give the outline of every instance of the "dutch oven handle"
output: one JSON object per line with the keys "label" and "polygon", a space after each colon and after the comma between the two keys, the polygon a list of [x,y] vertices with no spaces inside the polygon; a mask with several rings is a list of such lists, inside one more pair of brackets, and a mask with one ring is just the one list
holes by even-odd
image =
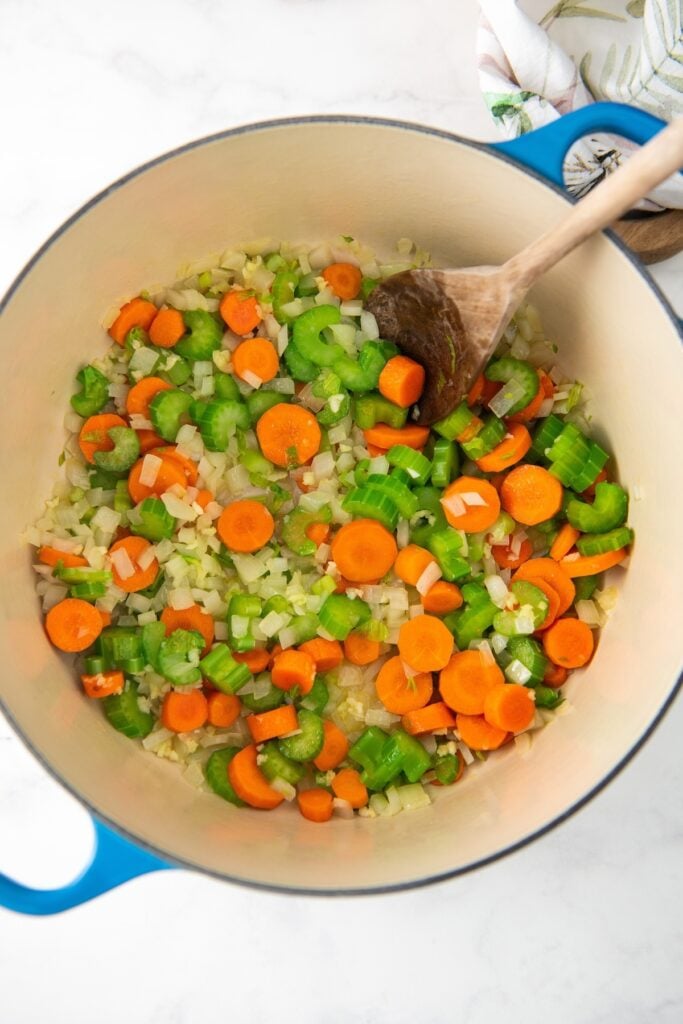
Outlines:
{"label": "dutch oven handle", "polygon": [[[534,171],[555,184],[564,187],[563,164],[565,156],[571,145],[586,136],[600,132],[615,134],[642,145],[646,143],[665,126],[665,122],[644,111],[627,105],[608,102],[598,102],[569,113],[545,126],[506,142],[492,144],[491,148],[506,155],[527,168]],[[683,336],[683,318],[678,318],[679,331]]]}
{"label": "dutch oven handle", "polygon": [[562,169],[564,157],[571,145],[583,137],[600,132],[615,134],[642,145],[647,142],[665,126],[665,122],[644,111],[627,105],[607,102],[598,102],[569,113],[541,128],[507,142],[493,144],[492,148],[504,154],[560,186],[564,186]]}
{"label": "dutch oven handle", "polygon": [[95,846],[90,865],[73,882],[61,888],[49,890],[34,889],[20,884],[0,874],[0,906],[27,915],[51,915],[73,908],[135,877],[154,871],[168,869],[172,866],[124,838],[94,818]]}

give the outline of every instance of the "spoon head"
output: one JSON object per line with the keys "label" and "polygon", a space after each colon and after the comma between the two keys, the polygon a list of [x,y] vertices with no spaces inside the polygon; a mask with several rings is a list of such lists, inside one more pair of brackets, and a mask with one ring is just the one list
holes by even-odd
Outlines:
{"label": "spoon head", "polygon": [[419,403],[418,423],[428,425],[446,416],[463,398],[495,349],[515,306],[508,289],[502,286],[500,271],[497,267],[479,267],[465,271],[411,270],[394,275],[375,288],[369,297],[367,305],[376,318],[381,336],[396,343],[403,353],[421,363],[425,369],[425,387]]}

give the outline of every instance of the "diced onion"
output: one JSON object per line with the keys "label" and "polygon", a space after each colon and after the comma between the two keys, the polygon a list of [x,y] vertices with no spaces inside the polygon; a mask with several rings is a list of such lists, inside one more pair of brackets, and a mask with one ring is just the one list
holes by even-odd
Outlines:
{"label": "diced onion", "polygon": [[462,492],[458,495],[465,504],[471,507],[487,507],[487,502],[483,496],[476,492]]}
{"label": "diced onion", "polygon": [[400,801],[403,810],[408,811],[431,805],[431,800],[428,794],[424,788],[419,782],[398,787],[396,791]]}
{"label": "diced onion", "polygon": [[269,782],[271,788],[282,795],[289,802],[293,801],[296,796],[296,789],[288,782],[280,777],[276,777]]}
{"label": "diced onion", "polygon": [[140,471],[140,482],[143,487],[154,487],[164,460],[160,459],[158,455],[154,455],[149,451],[142,460],[142,465]]}
{"label": "diced onion", "polygon": [[576,601],[575,606],[578,618],[592,628],[599,628],[603,623],[603,616],[599,608],[593,600],[584,599]]}
{"label": "diced onion", "polygon": [[336,796],[333,800],[333,807],[335,812],[341,817],[347,819],[351,819],[354,815],[352,806],[349,802]]}
{"label": "diced onion", "polygon": [[403,519],[399,521],[396,532],[396,539],[398,548],[401,549],[407,547],[410,542],[410,525],[408,520]]}
{"label": "diced onion", "polygon": [[466,513],[467,509],[461,495],[457,494],[453,494],[448,497],[441,499],[441,504],[446,511],[457,517],[464,515]]}
{"label": "diced onion", "polygon": [[508,595],[508,589],[505,583],[499,575],[489,575],[484,580],[484,584],[491,600],[498,608],[503,608]]}
{"label": "diced onion", "polygon": [[415,584],[416,589],[421,596],[426,595],[432,587],[442,576],[442,571],[439,565],[436,561],[431,561],[423,571]]}
{"label": "diced onion", "polygon": [[511,682],[523,685],[527,683],[531,677],[531,671],[517,659],[513,659],[507,666],[504,673]]}
{"label": "diced onion", "polygon": [[515,404],[525,396],[526,389],[522,384],[513,378],[508,382],[504,384],[488,404],[490,411],[500,418],[504,417]]}
{"label": "diced onion", "polygon": [[374,340],[379,338],[379,328],[375,317],[369,310],[361,310],[360,323],[361,329],[369,340]]}
{"label": "diced onion", "polygon": [[168,596],[168,602],[172,609],[179,611],[187,609],[193,606],[194,602],[190,588],[176,588],[169,590]]}
{"label": "diced onion", "polygon": [[114,568],[120,579],[125,580],[134,576],[136,571],[133,563],[125,548],[122,547],[117,549],[110,554],[111,561]]}

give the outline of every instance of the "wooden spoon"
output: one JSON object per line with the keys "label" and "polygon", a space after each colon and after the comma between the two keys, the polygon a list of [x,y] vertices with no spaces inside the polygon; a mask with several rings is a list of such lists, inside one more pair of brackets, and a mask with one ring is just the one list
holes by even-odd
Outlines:
{"label": "wooden spoon", "polygon": [[512,315],[537,279],[595,232],[611,224],[653,188],[683,166],[683,118],[674,121],[578,203],[564,219],[501,266],[484,266],[455,270],[418,269],[395,274],[376,288],[369,297],[368,307],[377,319],[381,336],[395,342],[403,352],[421,362],[426,370],[426,386],[419,404],[418,423],[429,424],[447,415],[462,399],[495,350]]}

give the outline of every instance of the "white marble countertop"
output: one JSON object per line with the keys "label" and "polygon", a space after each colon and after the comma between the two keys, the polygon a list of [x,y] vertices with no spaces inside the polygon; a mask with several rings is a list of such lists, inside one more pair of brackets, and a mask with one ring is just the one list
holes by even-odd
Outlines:
{"label": "white marble countertop", "polygon": [[[678,701],[648,744],[607,790],[567,823],[522,852],[465,878],[408,894],[331,901],[254,893],[187,872],[170,872],[138,879],[74,912],[41,921],[0,912],[0,1017],[9,1024],[115,1024],[187,1024],[201,1020],[310,1022],[314,1024],[467,1022],[485,1024],[498,1019],[559,1024],[678,1024],[683,1018],[681,883],[683,701]],[[0,6],[0,82],[2,86],[3,186],[0,196],[0,293],[47,235],[92,194],[142,161],[185,141],[241,122],[317,111],[365,113],[416,120],[485,140],[495,136],[477,88],[472,54],[477,11],[472,0],[252,0],[184,0],[96,5],[79,0],[54,5],[43,0],[8,0]],[[0,869],[33,885],[57,885],[74,876],[88,855],[90,827],[84,810],[39,768],[5,722],[0,724]],[[683,261],[660,267],[656,274],[679,311],[683,310]]]}

